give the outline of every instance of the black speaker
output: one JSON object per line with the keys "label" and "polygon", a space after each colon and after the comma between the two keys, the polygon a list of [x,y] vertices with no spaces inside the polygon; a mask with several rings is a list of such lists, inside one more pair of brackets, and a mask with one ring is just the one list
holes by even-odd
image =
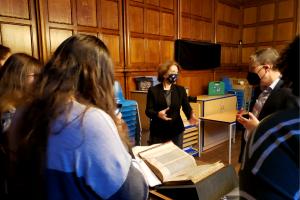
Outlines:
{"label": "black speaker", "polygon": [[175,59],[183,69],[188,70],[199,70],[210,69],[215,68],[220,66],[221,54],[221,45],[219,44],[193,41],[183,40],[180,39],[175,41]]}

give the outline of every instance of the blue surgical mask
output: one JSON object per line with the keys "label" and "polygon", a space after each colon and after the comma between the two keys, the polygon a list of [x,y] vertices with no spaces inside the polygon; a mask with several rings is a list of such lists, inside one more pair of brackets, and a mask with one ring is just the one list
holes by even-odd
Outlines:
{"label": "blue surgical mask", "polygon": [[169,82],[170,83],[172,84],[175,83],[178,77],[178,74],[169,74],[168,78],[167,79]]}

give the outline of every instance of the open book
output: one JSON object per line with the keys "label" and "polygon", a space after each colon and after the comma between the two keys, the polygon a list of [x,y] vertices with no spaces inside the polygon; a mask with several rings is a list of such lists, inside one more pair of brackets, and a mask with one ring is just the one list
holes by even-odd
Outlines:
{"label": "open book", "polygon": [[[223,163],[218,162],[211,164],[206,164],[197,166],[195,159],[190,155],[182,150],[171,142],[167,142],[162,144],[149,146],[144,148],[138,146],[133,148],[134,155],[138,158],[137,155],[142,159],[158,178],[162,183],[173,182],[191,181],[194,183],[196,183],[225,166]],[[144,173],[149,184],[151,186],[149,182],[149,178],[153,181],[154,177],[148,176]],[[157,185],[160,183],[156,181]]]}

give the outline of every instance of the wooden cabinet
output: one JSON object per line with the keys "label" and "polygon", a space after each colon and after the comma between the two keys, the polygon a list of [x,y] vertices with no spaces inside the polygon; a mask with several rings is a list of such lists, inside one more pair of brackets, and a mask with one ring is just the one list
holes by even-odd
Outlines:
{"label": "wooden cabinet", "polygon": [[225,95],[213,96],[205,95],[197,96],[197,101],[199,104],[199,117],[204,117],[208,115],[225,112],[227,111],[236,110],[236,96],[231,94],[227,95]]}
{"label": "wooden cabinet", "polygon": [[132,90],[130,99],[137,101],[138,105],[139,112],[140,116],[142,130],[144,131],[148,131],[150,126],[150,119],[146,116],[145,112],[146,108],[147,96],[147,91],[133,91]]}
{"label": "wooden cabinet", "polygon": [[189,127],[185,130],[183,138],[183,148],[193,146],[195,146],[196,149],[198,145],[198,128],[196,127]]}
{"label": "wooden cabinet", "polygon": [[[237,109],[237,100],[235,95],[229,94],[231,95],[211,96],[205,95],[197,96],[197,103],[190,103],[195,114],[197,118],[204,117],[215,114],[219,113],[223,113]],[[203,135],[202,146],[204,151],[219,144],[227,140],[228,140],[228,127],[226,124],[218,123],[211,121],[205,121],[203,125]],[[199,142],[199,128],[197,127],[190,126],[183,112],[181,110],[181,116],[184,122],[186,129],[184,133],[183,145],[184,149],[186,147],[192,146],[198,150]]]}
{"label": "wooden cabinet", "polygon": [[[193,147],[193,148],[198,150],[199,135],[198,132],[198,126],[196,126],[190,125],[184,113],[181,108],[181,116],[184,123],[185,129],[183,137],[183,148],[189,147]],[[191,107],[192,107],[193,111],[198,118],[199,115],[199,104],[197,103],[190,103]]]}
{"label": "wooden cabinet", "polygon": [[[228,95],[214,96],[202,95],[197,97],[197,101],[199,106],[198,108],[199,112],[199,116],[197,117],[204,117],[215,114],[228,112],[231,111],[236,111],[237,109],[237,99],[235,95]],[[201,131],[203,134],[202,146],[204,151],[221,143],[227,140],[228,140],[228,125],[223,123],[217,123],[214,121],[207,121],[203,122],[203,131]]]}

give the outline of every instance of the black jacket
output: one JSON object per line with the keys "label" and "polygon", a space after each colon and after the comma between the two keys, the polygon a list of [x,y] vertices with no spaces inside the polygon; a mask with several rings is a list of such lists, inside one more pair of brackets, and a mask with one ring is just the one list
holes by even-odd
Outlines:
{"label": "black jacket", "polygon": [[[274,89],[271,92],[271,93],[264,104],[260,113],[258,117],[258,120],[261,120],[267,116],[277,111],[292,108],[296,108],[298,107],[298,103],[294,96],[292,94],[290,88],[287,88],[283,87],[283,82],[281,79],[276,85]],[[254,98],[257,99],[258,97]]]}
{"label": "black jacket", "polygon": [[[279,111],[292,108],[298,108],[299,106],[296,98],[293,96],[290,88],[282,87],[285,85],[284,84],[283,80],[279,80],[279,81],[271,92],[269,96],[264,104],[260,113],[258,117],[259,122],[260,121],[269,115],[278,111]],[[261,92],[259,86],[254,89],[254,93],[250,104],[250,111],[252,111],[256,101]],[[241,142],[241,151],[239,159],[241,162],[244,149],[246,142],[247,141],[243,140]]]}
{"label": "black jacket", "polygon": [[168,107],[163,91],[164,91],[162,83],[157,85],[149,88],[147,96],[146,114],[150,119],[150,134],[153,135],[164,138],[168,138],[183,132],[184,128],[183,122],[180,115],[180,111],[181,105],[184,112],[189,120],[192,110],[192,109],[188,101],[187,95],[184,87],[177,85],[172,84],[171,89],[171,104],[167,112],[167,116],[173,120],[167,121],[163,120],[158,117],[158,112]]}

